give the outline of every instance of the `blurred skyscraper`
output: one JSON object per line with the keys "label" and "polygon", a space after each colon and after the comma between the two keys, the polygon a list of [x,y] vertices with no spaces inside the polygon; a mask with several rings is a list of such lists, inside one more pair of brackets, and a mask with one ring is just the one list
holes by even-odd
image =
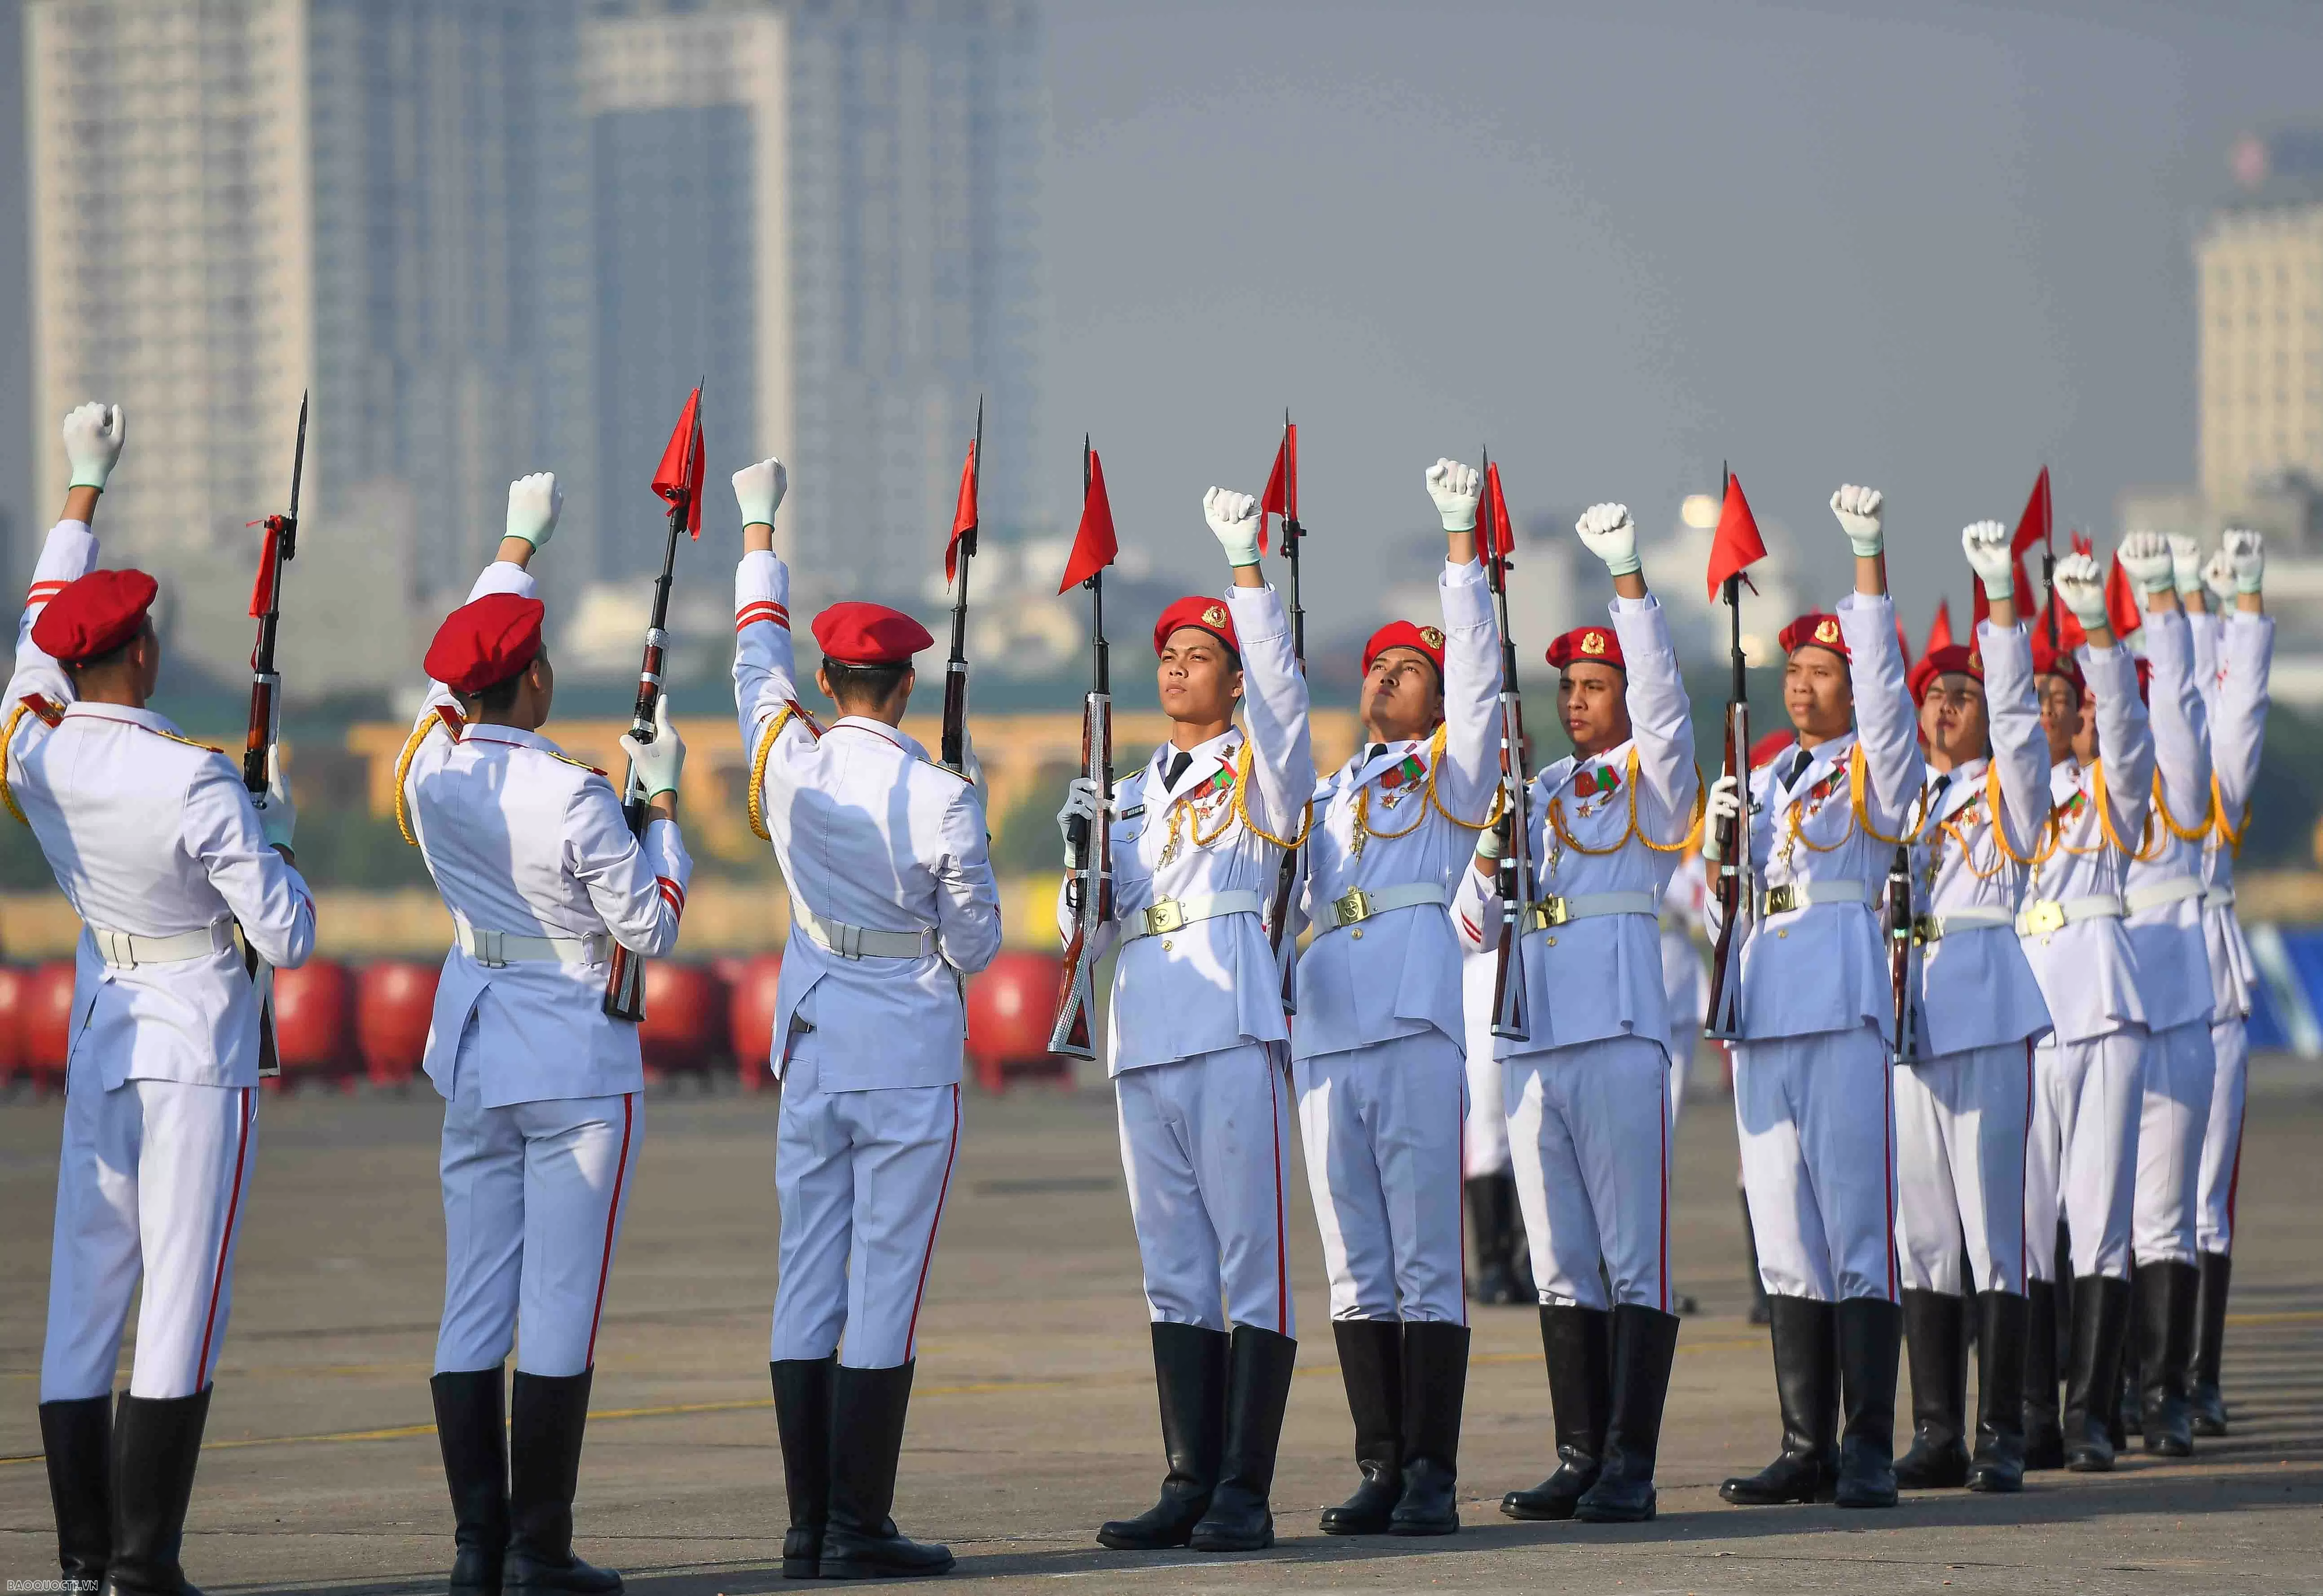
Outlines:
{"label": "blurred skyscraper", "polygon": [[32,432],[41,506],[61,492],[54,418],[82,397],[116,399],[131,409],[132,450],[101,517],[109,548],[164,575],[177,646],[216,674],[232,676],[246,655],[253,520],[286,493],[298,393],[313,389],[308,515],[284,645],[298,691],[399,684],[434,619],[489,555],[509,477],[555,468],[568,493],[556,555],[543,565],[553,596],[576,601],[655,562],[658,511],[646,483],[684,390],[702,376],[714,482],[747,459],[780,452],[795,472],[784,531],[807,572],[831,583],[907,592],[937,546],[978,392],[991,401],[985,497],[997,519],[1028,514],[1039,324],[1033,206],[1042,122],[1037,23],[1030,0],[32,0],[26,52],[36,376]]}

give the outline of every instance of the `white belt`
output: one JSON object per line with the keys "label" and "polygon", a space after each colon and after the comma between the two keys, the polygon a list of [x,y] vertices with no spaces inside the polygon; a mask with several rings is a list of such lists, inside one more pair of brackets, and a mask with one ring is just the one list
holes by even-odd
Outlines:
{"label": "white belt", "polygon": [[1640,891],[1548,897],[1529,905],[1520,923],[1527,932],[1555,928],[1579,920],[1621,914],[1640,914],[1655,916],[1658,924],[1659,900],[1657,894]]}
{"label": "white belt", "polygon": [[2014,924],[2016,917],[2006,910],[1990,907],[1964,907],[1957,910],[1914,916],[1914,939],[1922,943],[1935,941],[1952,932],[1979,928],[2007,927]]}
{"label": "white belt", "polygon": [[2021,937],[2049,935],[2067,925],[2097,919],[2119,918],[2125,913],[2122,900],[2107,894],[2066,900],[2035,900],[2026,903],[2016,918],[2016,929]]}
{"label": "white belt", "polygon": [[1764,894],[1763,913],[1773,915],[1823,903],[1861,903],[1867,901],[1865,885],[1859,880],[1839,879],[1802,882],[1771,887]]}
{"label": "white belt", "polygon": [[515,962],[546,962],[590,965],[603,963],[610,959],[613,940],[609,932],[593,933],[583,938],[558,938],[521,935],[476,928],[461,922],[455,922],[457,943],[486,968],[500,968]]}
{"label": "white belt", "polygon": [[231,918],[221,918],[200,930],[167,936],[144,936],[88,925],[87,929],[102,961],[112,969],[131,969],[142,965],[184,961],[232,950],[234,946]]}
{"label": "white belt", "polygon": [[1444,888],[1438,884],[1408,884],[1371,890],[1355,888],[1326,904],[1317,921],[1318,935],[1353,925],[1373,917],[1397,909],[1428,904],[1442,905],[1447,902]]}
{"label": "white belt", "polygon": [[2125,902],[2127,913],[2135,915],[2149,910],[2188,900],[2205,897],[2204,890],[2199,877],[2189,875],[2132,888],[2126,894]]}
{"label": "white belt", "polygon": [[2202,895],[2206,908],[2222,908],[2232,907],[2236,902],[2235,888],[2230,885],[2207,889]]}
{"label": "white belt", "polygon": [[1236,890],[1207,897],[1160,899],[1147,908],[1125,917],[1122,941],[1172,932],[1189,924],[1238,913],[1262,914],[1265,905],[1258,893]]}
{"label": "white belt", "polygon": [[794,901],[793,922],[822,948],[842,958],[858,960],[868,957],[897,959],[919,959],[936,951],[936,932],[931,929],[908,933],[857,927],[820,917]]}

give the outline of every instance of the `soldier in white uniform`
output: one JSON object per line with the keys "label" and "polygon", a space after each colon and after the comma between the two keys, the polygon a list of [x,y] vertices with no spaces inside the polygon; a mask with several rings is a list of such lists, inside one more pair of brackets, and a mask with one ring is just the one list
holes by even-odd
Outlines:
{"label": "soldier in white uniform", "polygon": [[1498,1306],[1529,1298],[1519,1274],[1517,1197],[1501,1082],[1504,1071],[1495,1054],[1492,1007],[1497,968],[1495,949],[1464,950],[1462,969],[1467,1105],[1463,1138],[1464,1190],[1475,1250],[1469,1294],[1475,1301]]}
{"label": "soldier in white uniform", "polygon": [[751,752],[750,823],[772,845],[790,895],[792,924],[778,985],[771,1064],[782,1085],[776,1179],[781,1205],[780,1270],[768,1355],[790,1511],[783,1565],[786,1577],[861,1578],[941,1574],[955,1564],[949,1548],[902,1536],[889,1516],[915,1366],[917,1324],[959,1145],[965,1023],[962,983],[998,952],[1002,931],[981,789],[935,762],[900,728],[915,681],[913,657],[933,640],[911,617],[873,603],[840,602],[820,613],[812,628],[824,656],[814,681],[839,717],[822,728],[800,705],[788,609],[789,569],[774,550],[774,517],[787,483],[782,464],[768,459],[734,475],[745,545],[736,574],[736,697],[743,747]]}
{"label": "soldier in white uniform", "polygon": [[[1799,744],[1751,778],[1749,839],[1767,899],[1742,953],[1742,1040],[1735,1048],[1735,1104],[1747,1190],[1762,1275],[1770,1298],[1772,1341],[1785,1430],[1784,1452],[1761,1473],[1726,1480],[1721,1495],[1741,1505],[1835,1500],[1845,1508],[1894,1505],[1893,1410],[1901,1326],[1893,1244],[1892,991],[1873,907],[1924,773],[1884,568],[1880,494],[1847,485],[1832,500],[1854,554],[1855,588],[1835,615],[1806,615],[1784,630],[1786,701]],[[1743,800],[1730,776],[1712,784],[1711,849],[1721,813],[1738,813]]]}
{"label": "soldier in white uniform", "polygon": [[[621,1577],[574,1555],[572,1512],[605,1289],[645,1129],[638,1030],[605,1014],[602,1003],[614,944],[655,958],[674,949],[692,866],[675,821],[684,745],[664,716],[653,742],[622,739],[651,807],[642,839],[632,833],[611,781],[540,736],[556,689],[530,562],[552,536],[562,500],[551,473],[512,482],[499,555],[437,631],[425,656],[429,694],[401,757],[398,816],[420,850],[455,928],[437,988],[423,1067],[445,1102],[440,1166],[446,1241],[445,1294],[431,1389],[456,1523],[452,1591],[619,1591]],[[513,1347],[518,1355],[503,1433],[503,1365]]]}
{"label": "soldier in white uniform", "polygon": [[[2025,1318],[2025,1145],[2030,1117],[2033,1043],[2050,1028],[2046,1006],[2013,929],[2026,872],[2048,832],[2048,763],[2026,628],[2017,622],[2007,528],[1988,520],[1965,528],[1962,544],[1992,607],[1970,646],[1933,649],[1909,676],[1933,775],[1914,817],[1914,1048],[1895,1077],[1898,1194],[1896,1238],[1912,1381],[1914,1444],[1896,1467],[1899,1487],[2021,1491]],[[1966,1426],[1967,1353],[1972,1322],[1980,1365],[1973,1458]]]}
{"label": "soldier in white uniform", "polygon": [[1321,1515],[1325,1534],[1436,1534],[1457,1530],[1456,1454],[1469,1343],[1462,1266],[1463,1114],[1451,1112],[1466,1082],[1460,948],[1448,907],[1456,876],[1494,803],[1498,781],[1499,641],[1474,535],[1481,478],[1473,467],[1441,459],[1426,475],[1447,537],[1440,628],[1399,620],[1378,630],[1365,646],[1359,713],[1364,745],[1315,792],[1316,822],[1308,844],[1305,912],[1315,935],[1298,960],[1294,1075],[1308,1177],[1331,1287],[1332,1326],[1354,1425],[1361,1484],[1350,1500]]}
{"label": "soldier in white uniform", "polygon": [[2273,622],[2263,610],[2263,551],[2259,533],[2235,528],[2209,563],[2217,596],[2215,613],[2202,613],[2203,596],[2179,581],[2193,615],[2197,676],[2206,698],[2215,787],[2213,821],[2203,846],[2205,933],[2211,969],[2216,1084],[2202,1149],[2197,1221],[2200,1286],[2190,1390],[2193,1432],[2206,1436],[2227,1434],[2219,1374],[2231,1265],[2234,1214],[2246,1089],[2248,1041],[2245,1028],[2257,975],[2234,908],[2233,867],[2245,830],[2265,735]]}
{"label": "soldier in white uniform", "polygon": [[[147,708],[163,658],[149,614],[157,583],[142,571],[97,569],[93,513],[126,435],[120,410],[91,403],[66,416],[62,437],[72,472],[63,510],[39,558],[20,625],[0,757],[0,803],[30,830],[85,931],[78,940],[39,1411],[63,1575],[83,1590],[153,1596],[187,1591],[179,1554],[216,1363],[230,1318],[234,1260],[254,1153],[261,1014],[234,930],[275,968],[298,967],[314,947],[314,903],[289,853],[295,817],[279,775],[262,804],[254,804],[234,765]],[[126,1315],[142,1282],[131,1381],[113,1412],[113,1388]]]}
{"label": "soldier in white uniform", "polygon": [[[2204,930],[2202,849],[2211,830],[2213,790],[2206,711],[2195,677],[2192,640],[2175,585],[2175,558],[2167,538],[2144,531],[2125,538],[2118,557],[2145,593],[2148,617],[2143,629],[2151,672],[2149,717],[2156,766],[2154,825],[2130,866],[2125,886],[2126,922],[2148,1026],[2133,1221],[2132,1341],[2144,1448],[2160,1455],[2184,1456],[2192,1452],[2189,1382],[2198,1306],[2197,1213],[2201,1159],[2217,1069],[2212,1037],[2212,975]],[[2194,545],[2186,539],[2184,561],[2196,579]]]}
{"label": "soldier in white uniform", "polygon": [[[2107,1410],[2116,1406],[2130,1294],[2131,1234],[2146,1023],[2137,968],[2122,919],[2123,880],[2146,824],[2153,784],[2153,744],[2131,655],[2116,644],[2107,625],[2103,576],[2093,559],[2076,553],[2058,562],[2054,587],[2084,628],[2088,643],[2070,655],[2051,653],[2045,637],[2034,639],[2050,766],[2052,832],[2035,858],[2018,917],[2018,932],[2051,1016],[2052,1032],[2035,1047],[2034,1116],[2026,1151],[2026,1229],[2029,1261],[2026,1466],[2107,1471],[2115,1460]],[[2059,1290],[2070,1287],[2070,1328],[2065,1409],[2059,1423],[2055,1357]],[[2070,1282],[2055,1281],[2056,1254],[2049,1244],[2061,1213],[2070,1232]]]}
{"label": "soldier in white uniform", "polygon": [[[1518,908],[1529,1037],[1500,1041],[1512,1147],[1533,1266],[1560,1465],[1539,1487],[1508,1493],[1501,1508],[1510,1518],[1623,1522],[1653,1518],[1658,1430],[1678,1326],[1668,1284],[1669,1041],[1657,917],[1663,894],[1700,815],[1690,711],[1659,603],[1648,595],[1627,508],[1601,503],[1579,518],[1577,533],[1614,579],[1611,626],[1585,625],[1556,639],[1546,658],[1561,672],[1558,711],[1575,753],[1540,770],[1528,797],[1537,899]],[[1496,945],[1504,913],[1495,867],[1504,841],[1486,834],[1454,903],[1462,933],[1478,946]]]}
{"label": "soldier in white uniform", "polygon": [[[1249,496],[1212,488],[1205,497],[1205,516],[1235,569],[1225,601],[1192,596],[1167,607],[1155,628],[1158,693],[1172,737],[1116,785],[1112,815],[1113,913],[1092,959],[1118,945],[1106,1037],[1125,1169],[1151,1319],[1168,1473],[1156,1506],[1136,1518],[1104,1524],[1097,1539],[1111,1549],[1256,1550],[1273,1544],[1268,1498],[1296,1349],[1285,1243],[1290,1109],[1284,1079],[1288,1037],[1276,960],[1264,922],[1283,852],[1306,839],[1315,785],[1305,682],[1291,650],[1288,616],[1259,569],[1257,502]],[[1059,818],[1070,857],[1074,823],[1095,821],[1100,798],[1088,778],[1075,778]]]}

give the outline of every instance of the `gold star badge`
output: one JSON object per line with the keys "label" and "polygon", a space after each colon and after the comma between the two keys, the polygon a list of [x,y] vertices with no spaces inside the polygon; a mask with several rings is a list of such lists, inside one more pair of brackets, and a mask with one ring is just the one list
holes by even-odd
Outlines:
{"label": "gold star badge", "polygon": [[1202,620],[1207,627],[1222,627],[1227,621],[1227,613],[1223,607],[1214,604],[1205,609],[1202,614]]}

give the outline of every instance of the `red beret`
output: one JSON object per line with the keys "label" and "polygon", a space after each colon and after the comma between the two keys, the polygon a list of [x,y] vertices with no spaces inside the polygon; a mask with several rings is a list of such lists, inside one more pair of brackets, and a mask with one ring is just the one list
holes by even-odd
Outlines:
{"label": "red beret", "polygon": [[1945,674],[1966,674],[1981,684],[1985,679],[1980,656],[1968,646],[1953,644],[1933,649],[1911,667],[1907,681],[1910,694],[1915,703],[1923,702],[1929,688],[1937,677]]}
{"label": "red beret", "polygon": [[1189,595],[1175,601],[1163,610],[1155,626],[1153,639],[1157,657],[1162,651],[1171,635],[1180,628],[1190,628],[1207,631],[1224,642],[1239,658],[1239,642],[1228,607],[1219,599]]}
{"label": "red beret", "polygon": [[1779,633],[1778,644],[1786,655],[1804,646],[1821,647],[1845,658],[1851,658],[1841,624],[1835,616],[1820,612],[1810,612],[1796,619]]}
{"label": "red beret", "polygon": [[1364,648],[1362,668],[1366,675],[1379,656],[1390,647],[1405,647],[1423,654],[1434,666],[1440,680],[1444,672],[1445,639],[1443,632],[1435,626],[1422,627],[1404,619],[1388,623],[1373,633]]}
{"label": "red beret", "polygon": [[2086,683],[2077,659],[2071,650],[2051,646],[2045,633],[2036,630],[2032,644],[2033,666],[2036,675],[2058,675],[2071,683],[2078,696],[2087,697]]}
{"label": "red beret", "polygon": [[1572,629],[1555,639],[1547,652],[1547,664],[1560,670],[1577,662],[1607,665],[1626,671],[1626,665],[1617,633],[1609,627],[1592,625]]}
{"label": "red beret", "polygon": [[1749,752],[1750,767],[1754,770],[1766,766],[1795,742],[1795,733],[1788,729],[1780,729],[1764,734],[1752,744]]}
{"label": "red beret", "polygon": [[470,697],[509,679],[529,665],[541,651],[545,605],[538,600],[508,592],[486,594],[451,612],[438,628],[426,654],[423,665],[429,676]]}
{"label": "red beret", "polygon": [[99,569],[88,573],[62,587],[47,603],[32,627],[32,641],[43,652],[68,665],[101,656],[124,645],[140,632],[158,590],[154,578],[141,571]]}
{"label": "red beret", "polygon": [[921,623],[899,610],[868,601],[843,601],[826,608],[813,620],[811,631],[827,660],[855,665],[890,665],[909,664],[915,654],[934,646],[933,637]]}

